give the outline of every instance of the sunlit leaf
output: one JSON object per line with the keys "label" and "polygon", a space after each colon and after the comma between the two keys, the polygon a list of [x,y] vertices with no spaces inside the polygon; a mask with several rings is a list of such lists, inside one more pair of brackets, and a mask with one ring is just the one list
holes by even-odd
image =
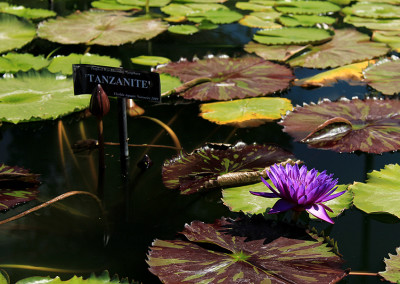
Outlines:
{"label": "sunlit leaf", "polygon": [[297,107],[290,113],[284,117],[280,124],[284,126],[283,130],[295,138],[295,141],[301,141],[306,143],[312,147],[333,150],[339,152],[346,152],[361,151],[371,153],[381,153],[400,149],[400,101],[394,100],[384,100],[368,99],[364,100],[356,99],[350,100],[344,99],[336,102],[324,101],[316,105],[306,105],[302,107]]}
{"label": "sunlit leaf", "polygon": [[381,19],[367,18],[359,17],[351,15],[347,15],[349,16],[344,17],[344,22],[352,25],[356,27],[364,27],[373,30],[400,30],[400,19]]}
{"label": "sunlit leaf", "polygon": [[392,283],[399,283],[400,279],[400,247],[396,248],[396,255],[393,255],[389,253],[389,257],[388,259],[384,258],[385,265],[386,263],[385,271],[381,272],[379,272],[379,275],[383,277],[386,281],[388,281]]}
{"label": "sunlit leaf", "polygon": [[385,55],[390,50],[385,44],[372,42],[367,34],[360,33],[354,29],[343,29],[341,30],[335,30],[335,35],[332,40],[321,45],[311,47],[311,50],[295,58],[290,59],[288,62],[291,66],[299,66],[311,68],[320,68],[337,67],[361,61],[373,59],[373,58]]}
{"label": "sunlit leaf", "polygon": [[340,80],[344,80],[349,82],[349,83],[362,81],[364,78],[363,74],[363,70],[375,62],[371,60],[347,65],[330,70],[319,73],[316,75],[298,80],[295,81],[294,84],[305,88],[310,88],[331,86]]}
{"label": "sunlit leaf", "polygon": [[27,8],[23,6],[6,5],[2,5],[1,7],[0,5],[0,12],[10,14],[28,19],[42,19],[50,17],[56,16],[56,13],[54,11],[43,9],[35,9]]}
{"label": "sunlit leaf", "polygon": [[190,25],[173,25],[174,26],[170,26],[168,29],[169,32],[179,34],[190,35],[195,33],[199,31],[199,30],[196,26]]}
{"label": "sunlit leaf", "polygon": [[336,22],[336,19],[332,17],[327,16],[311,15],[283,15],[278,18],[278,21],[283,25],[289,27],[294,27],[299,26],[310,27],[314,26],[318,24],[326,24],[331,25]]}
{"label": "sunlit leaf", "polygon": [[[231,223],[223,219],[217,221],[213,224],[206,224],[199,221],[195,221],[186,226],[182,234],[188,239],[184,241],[178,240],[169,241],[155,240],[150,249],[147,262],[152,273],[158,276],[163,283],[238,283],[242,282],[257,283],[295,283],[299,284],[320,283],[335,283],[348,274],[341,268],[342,260],[332,252],[330,247],[320,241],[316,241],[304,232],[286,232],[287,237],[280,236],[276,232],[278,226],[268,223],[262,224],[262,233],[258,229],[258,235],[247,239],[250,233],[244,230],[252,225]],[[212,244],[205,248],[203,244]],[[268,235],[268,242],[263,236]]]}
{"label": "sunlit leaf", "polygon": [[166,73],[179,78],[186,84],[193,83],[193,87],[189,88],[179,95],[187,99],[205,100],[229,100],[237,98],[253,97],[268,94],[286,89],[293,77],[291,70],[286,67],[254,57],[234,58],[218,58],[213,58],[194,61],[183,61],[170,63],[165,66],[158,68],[156,71],[160,73]]}
{"label": "sunlit leaf", "polygon": [[342,12],[346,14],[350,14],[358,17],[367,18],[392,19],[400,18],[400,6],[393,5],[386,3],[380,3],[376,1],[373,2],[357,2],[351,6],[343,8]]}
{"label": "sunlit leaf", "polygon": [[160,74],[161,93],[165,93],[175,88],[176,88],[183,84],[182,83],[179,78],[171,76],[167,74]]}
{"label": "sunlit leaf", "polygon": [[243,47],[246,52],[253,53],[253,52],[257,55],[267,60],[285,61],[292,56],[296,54],[300,53],[308,47],[307,45],[302,46],[294,45],[283,45],[269,46],[253,42],[250,42]]}
{"label": "sunlit leaf", "polygon": [[205,13],[205,18],[215,24],[226,24],[235,22],[239,20],[243,17],[240,13],[231,10],[221,9],[219,10],[212,10]]}
{"label": "sunlit leaf", "polygon": [[225,124],[234,125],[240,127],[258,126],[268,121],[280,119],[287,111],[292,110],[293,107],[289,100],[284,98],[277,98],[256,98],[237,100],[225,102],[221,102],[209,103],[200,105],[200,116],[215,123],[224,125]]}
{"label": "sunlit leaf", "polygon": [[131,62],[136,64],[143,65],[151,66],[155,66],[159,64],[165,64],[171,61],[171,60],[165,57],[155,56],[150,56],[143,55],[132,58],[131,57]]}
{"label": "sunlit leaf", "polygon": [[[145,6],[146,4],[146,0],[117,0],[118,3],[126,5]],[[172,1],[170,0],[149,0],[149,6],[152,7],[163,7],[170,3]]]}
{"label": "sunlit leaf", "polygon": [[32,24],[27,21],[18,19],[16,16],[5,14],[0,13],[0,32],[1,36],[0,47],[0,53],[11,50],[15,49],[20,48],[28,43],[32,41],[36,34],[36,30],[33,24]]}
{"label": "sunlit leaf", "polygon": [[215,24],[207,20],[204,20],[202,21],[197,25],[198,29],[203,30],[210,30],[218,28],[218,25]]}
{"label": "sunlit leaf", "polygon": [[48,119],[54,119],[64,116],[73,112],[82,110],[88,107],[90,98],[89,95],[74,96],[73,91],[73,84],[71,79],[56,79],[56,77],[49,74],[30,73],[13,78],[8,78],[0,79],[0,120],[2,121],[15,123]]}
{"label": "sunlit leaf", "polygon": [[253,1],[250,1],[246,2],[236,2],[235,5],[236,8],[244,10],[260,11],[275,12],[276,14],[276,10],[273,9],[273,4],[274,6],[275,1],[269,1],[259,2]]}
{"label": "sunlit leaf", "polygon": [[269,29],[273,29],[282,28],[280,27],[282,26],[275,22],[275,21],[280,14],[275,12],[254,12],[250,14],[243,17],[239,22],[241,25],[257,28]]}
{"label": "sunlit leaf", "polygon": [[174,16],[186,16],[195,15],[201,13],[203,16],[203,12],[212,11],[210,10],[229,9],[225,6],[220,4],[213,4],[215,3],[208,4],[198,3],[200,4],[194,3],[196,4],[181,4],[173,3],[161,8],[161,12],[162,11],[167,14]]}
{"label": "sunlit leaf", "polygon": [[[290,158],[294,158],[292,154],[276,146],[266,145],[247,145],[244,143],[237,143],[236,145],[216,144],[210,144],[204,147],[194,150],[191,154],[184,153],[164,163],[162,171],[162,177],[164,185],[168,188],[172,189],[179,188],[182,194],[191,194],[203,189],[222,186],[218,182],[218,177],[230,173],[242,172],[259,171],[275,163],[285,161]],[[243,183],[243,180],[239,180],[235,183]],[[236,180],[232,180],[233,184]]]}
{"label": "sunlit leaf", "polygon": [[91,6],[98,9],[107,10],[117,10],[124,11],[135,10],[139,10],[142,8],[136,5],[126,5],[118,3],[116,0],[103,0],[101,1],[95,1],[91,2]]}
{"label": "sunlit leaf", "polygon": [[0,164],[0,211],[7,210],[19,204],[27,202],[36,198],[38,192],[37,187],[38,189],[40,183],[38,179],[38,175],[30,173],[28,170],[18,167],[14,167],[8,166],[4,164]]}
{"label": "sunlit leaf", "polygon": [[386,95],[392,95],[400,93],[400,60],[380,60],[377,64],[370,67],[365,70],[364,76],[369,86],[381,92]]}
{"label": "sunlit leaf", "polygon": [[397,51],[400,51],[400,31],[396,30],[394,31],[374,31],[372,36],[372,40],[379,42],[385,43],[393,49]]}
{"label": "sunlit leaf", "polygon": [[28,53],[21,54],[15,53],[8,53],[0,57],[0,73],[15,73],[19,71],[23,71],[24,72],[30,70],[30,69],[39,70],[45,67],[49,64],[49,61],[42,56],[34,56]]}
{"label": "sunlit leaf", "polygon": [[257,31],[253,38],[256,41],[263,44],[272,45],[278,44],[281,45],[289,45],[293,44],[297,45],[321,43],[327,41],[331,39],[334,34],[330,31],[317,28],[289,27],[285,27],[278,29],[268,29]]}
{"label": "sunlit leaf", "polygon": [[275,9],[282,13],[291,14],[325,14],[331,12],[336,12],[340,10],[340,6],[334,4],[329,1],[306,1],[298,0],[296,1],[277,1],[275,5],[274,4]]}
{"label": "sunlit leaf", "polygon": [[400,209],[398,205],[398,201],[400,197],[399,173],[400,167],[398,164],[389,164],[379,171],[375,170],[367,174],[367,179],[365,183],[360,182],[356,182],[352,185],[350,187],[354,194],[354,205],[361,210],[367,213],[388,213],[400,218]]}
{"label": "sunlit leaf", "polygon": [[93,11],[77,12],[66,17],[60,17],[43,22],[38,27],[38,36],[54,42],[65,44],[86,44],[90,45],[94,44],[101,45],[119,45],[143,39],[148,40],[158,35],[167,29],[167,24],[157,19],[153,19],[145,17],[129,17],[124,12],[108,12],[97,10]]}

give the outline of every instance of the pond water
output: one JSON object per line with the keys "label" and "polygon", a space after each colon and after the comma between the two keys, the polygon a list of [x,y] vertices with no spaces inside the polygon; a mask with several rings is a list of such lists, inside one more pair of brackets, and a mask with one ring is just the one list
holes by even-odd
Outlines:
{"label": "pond water", "polygon": [[[158,278],[151,274],[145,261],[148,248],[154,239],[174,239],[185,223],[197,220],[212,222],[222,216],[237,216],[222,204],[220,193],[216,191],[182,197],[178,191],[166,189],[161,180],[161,168],[164,161],[176,155],[176,151],[162,148],[130,148],[129,172],[127,181],[120,177],[119,147],[106,145],[106,165],[103,204],[108,214],[105,219],[97,204],[91,197],[76,195],[20,219],[0,226],[0,263],[11,277],[11,282],[33,275],[58,275],[67,280],[74,274],[87,276],[92,272],[99,273],[104,270],[145,283],[159,283]],[[40,175],[42,183],[38,201],[33,201],[1,214],[1,220],[68,191],[88,191],[96,194],[97,153],[72,154],[68,145],[85,138],[97,138],[96,117],[83,118],[83,113],[66,117],[59,121],[27,123],[17,125],[3,124],[0,129],[0,161],[8,165],[18,165]],[[234,144],[238,141],[261,144],[276,143],[289,150],[309,167],[333,173],[341,184],[366,181],[366,173],[383,168],[386,164],[397,163],[400,159],[400,153],[370,154],[349,154],[308,148],[305,144],[297,143],[287,134],[281,131],[282,127],[273,122],[254,128],[236,128],[229,126],[219,126],[199,117],[199,103],[182,101],[172,104],[167,100],[160,104],[139,103],[146,111],[145,115],[156,118],[168,124],[175,132],[185,150],[189,152],[209,142],[227,143]],[[334,226],[313,220],[312,225],[329,233],[338,243],[339,250],[345,261],[344,267],[357,271],[377,272],[386,269],[383,260],[399,246],[400,226],[397,219],[382,220],[366,214],[356,208],[351,208],[335,220]],[[121,59],[125,68],[143,70],[148,68],[132,65],[130,58],[140,55],[165,56],[175,61],[182,57],[189,58],[196,56],[200,58],[208,54],[244,55],[243,46],[251,40],[254,30],[237,24],[229,24],[210,31],[202,31],[191,36],[174,35],[166,32],[147,42],[142,41],[117,47],[91,46],[91,53],[108,55]],[[363,99],[371,90],[366,86],[352,86],[345,82],[340,82],[331,87],[308,90],[294,86],[280,96],[291,99],[293,105],[314,102],[327,97],[334,101],[341,97],[351,98],[355,96]],[[159,126],[148,119],[128,117],[128,134],[130,143],[173,145],[172,138]],[[118,142],[117,102],[111,99],[111,111],[104,119],[104,134],[106,142]],[[90,1],[56,1],[53,6],[59,15],[66,15],[77,9],[85,10],[90,8]],[[35,54],[47,54],[59,46],[40,39],[36,39],[23,50]],[[377,277],[349,276],[339,283],[383,283]],[[26,265],[71,270],[67,272],[38,271],[5,266]],[[68,45],[61,48],[57,54],[82,53],[87,47],[83,45]],[[48,1],[7,1],[33,8],[48,8]],[[296,78],[303,78],[321,72],[304,68],[294,68]],[[140,170],[137,165],[146,153],[154,163],[148,170]]]}

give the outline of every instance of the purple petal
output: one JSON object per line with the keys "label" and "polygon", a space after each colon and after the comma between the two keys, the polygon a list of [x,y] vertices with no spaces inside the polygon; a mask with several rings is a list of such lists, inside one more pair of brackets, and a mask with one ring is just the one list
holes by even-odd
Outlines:
{"label": "purple petal", "polygon": [[319,202],[325,202],[333,199],[340,196],[346,192],[347,191],[343,191],[332,195],[326,196]]}
{"label": "purple petal", "polygon": [[318,204],[314,204],[310,206],[308,207],[310,208],[306,208],[306,211],[318,218],[327,222],[334,224],[333,220],[329,217],[325,210],[325,209],[322,205]]}
{"label": "purple petal", "polygon": [[258,192],[248,191],[252,194],[258,196],[269,198],[279,198],[280,196],[274,193],[260,192]]}
{"label": "purple petal", "polygon": [[273,208],[267,213],[271,214],[283,212],[291,209],[297,206],[296,205],[296,204],[290,202],[284,199],[280,199],[274,204]]}
{"label": "purple petal", "polygon": [[262,176],[261,178],[262,182],[274,193],[279,196],[279,193],[265,180]]}

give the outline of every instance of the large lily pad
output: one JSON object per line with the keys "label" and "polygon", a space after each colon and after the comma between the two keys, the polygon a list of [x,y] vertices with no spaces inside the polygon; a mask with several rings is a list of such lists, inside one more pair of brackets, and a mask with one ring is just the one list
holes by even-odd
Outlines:
{"label": "large lily pad", "polygon": [[399,52],[400,50],[400,33],[399,29],[394,31],[374,31],[372,37],[373,41],[381,42],[385,43],[393,49]]}
{"label": "large lily pad", "polygon": [[48,74],[29,73],[15,78],[8,78],[0,79],[0,121],[16,123],[41,120],[46,119],[54,119],[88,107],[90,99],[90,95],[73,96],[73,84],[71,79],[57,79],[55,76]]}
{"label": "large lily pad", "polygon": [[243,17],[239,22],[242,25],[254,28],[271,29],[275,29],[283,27],[279,24],[275,22],[275,19],[280,15],[275,13],[261,12],[255,12],[250,14]]}
{"label": "large lily pad", "polygon": [[[235,230],[226,227],[230,225],[226,220],[222,219],[211,225],[197,221],[185,226],[183,233],[188,241],[174,240],[170,241],[158,240],[154,241],[148,256],[148,262],[151,272],[158,276],[163,283],[282,283],[295,283],[299,284],[320,283],[334,283],[346,276],[346,272],[341,269],[342,260],[332,252],[330,248],[322,242],[313,240],[310,236],[306,239],[300,239],[285,237],[278,237],[274,240],[264,243],[265,239],[260,237],[246,242],[246,237],[237,234]],[[277,229],[270,226],[267,228],[263,227],[263,231],[271,232]],[[212,244],[211,248],[203,247],[203,243]]]}
{"label": "large lily pad", "polygon": [[312,15],[325,14],[341,10],[340,6],[337,5],[328,1],[306,1],[299,0],[295,1],[277,1],[274,7],[277,10],[282,13],[289,14],[301,14]]}
{"label": "large lily pad", "polygon": [[[131,283],[126,279],[121,279],[116,275],[112,278],[110,278],[108,271],[104,271],[101,275],[97,276],[93,274],[89,277],[85,279],[81,276],[74,276],[67,280],[61,280],[58,276],[54,278],[48,277],[43,277],[37,276],[33,277],[29,277],[16,282],[16,284],[35,284],[39,283],[46,284],[51,283],[56,284],[60,283],[71,284],[100,284],[115,283],[113,284],[122,283],[126,284]],[[136,282],[132,282],[132,284],[138,283]]]}
{"label": "large lily pad", "polygon": [[356,182],[352,185],[350,187],[354,194],[354,205],[361,210],[367,213],[388,213],[400,218],[400,210],[398,205],[398,201],[400,198],[400,180],[399,176],[400,166],[397,164],[390,164],[385,166],[385,168],[379,171],[374,171],[368,174],[366,183]]}
{"label": "large lily pad", "polygon": [[54,11],[43,9],[35,9],[27,8],[23,6],[19,6],[9,5],[9,4],[5,2],[1,2],[0,11],[1,13],[5,13],[10,14],[28,19],[42,19],[50,17],[56,16],[56,13]]}
{"label": "large lily pad", "polygon": [[235,125],[239,127],[258,126],[268,121],[280,119],[282,115],[293,108],[290,100],[283,98],[252,98],[250,99],[246,99],[223,102],[219,102],[203,104],[200,107],[200,116],[215,123],[224,125],[225,124]]}
{"label": "large lily pad", "polygon": [[65,44],[86,44],[90,45],[94,44],[107,46],[114,45],[119,45],[132,42],[143,39],[148,40],[158,35],[167,29],[167,24],[158,19],[154,19],[145,17],[128,17],[129,14],[121,12],[108,12],[98,10],[94,11],[87,11],[80,13],[77,12],[66,17],[60,17],[43,22],[38,27],[38,36],[54,42]]}
{"label": "large lily pad", "polygon": [[250,53],[254,53],[259,56],[267,60],[286,61],[291,57],[302,52],[304,50],[308,48],[307,44],[303,46],[293,45],[283,45],[269,46],[253,42],[250,42],[244,46],[245,51]]}
{"label": "large lily pad", "polygon": [[[184,153],[164,163],[162,171],[162,177],[164,185],[168,188],[172,189],[179,188],[182,194],[189,194],[194,193],[202,189],[222,186],[218,179],[221,175],[229,179],[229,173],[260,171],[266,167],[276,163],[286,161],[287,159],[294,158],[292,154],[276,146],[268,145],[248,145],[240,142],[235,145],[210,144],[204,147],[198,149],[188,154]],[[235,180],[234,175],[230,174],[232,184],[239,184],[247,181],[241,180],[239,175],[235,175],[239,178]]]}
{"label": "large lily pad", "polygon": [[372,2],[357,2],[351,6],[343,8],[342,10],[345,14],[349,14],[354,15],[358,17],[368,18],[391,19],[399,18],[400,11],[400,7],[396,5],[392,5],[387,3],[379,3],[379,1],[374,1]]}
{"label": "large lily pad", "polygon": [[0,14],[0,53],[18,48],[20,48],[28,43],[32,41],[36,34],[36,30],[33,24],[27,21],[18,19],[16,16],[5,14]]}
{"label": "large lily pad", "polygon": [[284,117],[280,124],[284,126],[283,130],[295,138],[295,141],[301,141],[306,143],[312,147],[333,150],[339,152],[346,152],[361,151],[371,153],[381,153],[400,149],[400,101],[394,100],[387,100],[365,99],[367,100],[353,99],[351,100],[343,99],[336,102],[332,102],[328,100],[323,101],[318,104],[308,105],[301,107],[297,107],[290,113]]}
{"label": "large lily pad", "polygon": [[384,258],[385,265],[386,263],[385,271],[381,272],[379,272],[379,275],[383,277],[386,281],[390,281],[392,283],[399,283],[400,279],[400,247],[396,248],[396,255],[389,254],[389,258],[388,259]]}
{"label": "large lily pad", "polygon": [[8,53],[0,57],[0,73],[15,73],[21,71],[25,72],[31,69],[39,70],[49,65],[49,61],[41,55],[37,56],[33,56],[32,54],[26,53],[22,54],[14,53]]}
{"label": "large lily pad", "polygon": [[331,25],[336,22],[336,19],[332,17],[327,16],[313,15],[283,15],[279,17],[278,21],[283,25],[289,27],[294,27],[298,26],[309,27],[315,26],[318,24],[326,24]]}
{"label": "large lily pad", "polygon": [[370,67],[365,70],[364,76],[369,86],[381,92],[386,95],[394,95],[400,93],[400,60],[380,60],[377,64]]}
{"label": "large lily pad", "polygon": [[128,10],[141,10],[141,7],[140,7],[136,5],[126,5],[118,3],[116,0],[101,0],[99,1],[93,1],[91,2],[91,6],[98,9],[107,10],[130,11]]}
{"label": "large lily pad", "polygon": [[396,31],[400,30],[400,19],[381,19],[367,18],[359,17],[352,15],[346,15],[348,16],[344,17],[344,22],[352,25],[358,27],[364,27],[373,30],[389,30]]}
{"label": "large lily pad", "polygon": [[322,68],[337,67],[357,62],[373,59],[373,58],[385,55],[390,49],[384,44],[370,41],[370,39],[368,35],[361,33],[353,29],[344,29],[342,30],[335,30],[335,35],[332,40],[321,45],[311,47],[310,51],[288,61],[291,66],[299,66],[311,68]]}
{"label": "large lily pad", "polygon": [[263,44],[272,45],[288,45],[319,44],[328,41],[332,38],[333,34],[331,31],[321,29],[317,28],[295,27],[284,27],[286,28],[274,29],[268,29],[257,31],[253,38],[256,41]]}
{"label": "large lily pad", "polygon": [[186,84],[192,84],[190,88],[185,89],[181,94],[184,98],[200,100],[204,101],[209,100],[229,100],[237,98],[254,97],[272,93],[286,89],[293,78],[292,71],[286,67],[281,65],[266,61],[260,58],[249,57],[243,58],[215,58],[193,61],[182,61],[174,63],[170,63],[165,66],[159,68],[155,71],[161,73],[166,73],[179,78]]}
{"label": "large lily pad", "polygon": [[7,210],[21,203],[24,203],[29,201],[35,199],[38,193],[37,189],[40,183],[38,179],[38,175],[30,173],[28,170],[18,167],[13,167],[2,164],[0,164],[0,211]]}
{"label": "large lily pad", "polygon": [[220,4],[210,3],[201,3],[183,4],[173,3],[161,8],[163,12],[172,16],[190,16],[203,15],[204,12],[223,9],[227,10],[229,9],[225,6]]}

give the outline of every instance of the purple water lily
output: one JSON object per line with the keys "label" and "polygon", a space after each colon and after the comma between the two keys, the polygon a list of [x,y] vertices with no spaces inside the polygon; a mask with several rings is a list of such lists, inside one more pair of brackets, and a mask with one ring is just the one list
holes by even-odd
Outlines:
{"label": "purple water lily", "polygon": [[304,164],[299,170],[297,163],[293,166],[287,163],[286,168],[281,165],[274,164],[267,173],[275,188],[270,185],[264,178],[261,178],[265,185],[272,191],[271,193],[263,192],[249,192],[255,195],[270,198],[281,198],[274,205],[272,209],[268,212],[269,214],[283,212],[291,209],[295,211],[301,211],[305,210],[316,217],[333,224],[334,223],[325,210],[333,212],[330,208],[322,203],[330,200],[342,195],[346,191],[332,194],[337,188],[338,179],[332,180],[333,174],[327,175],[325,170],[320,173],[312,168],[309,172]]}

